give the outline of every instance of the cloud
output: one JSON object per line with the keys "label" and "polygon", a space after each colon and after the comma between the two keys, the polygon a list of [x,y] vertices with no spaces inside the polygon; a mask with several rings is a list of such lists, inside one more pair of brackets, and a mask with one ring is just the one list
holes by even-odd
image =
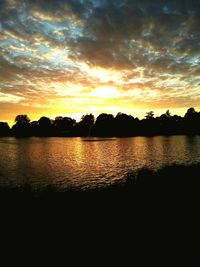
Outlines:
{"label": "cloud", "polygon": [[[18,101],[20,105],[39,106],[40,99],[47,108],[52,107],[52,102],[57,103],[57,109],[61,102],[78,102],[83,108],[95,105],[92,95],[99,88],[115,88],[118,92],[119,99],[114,103],[120,107],[127,105],[131,109],[131,105],[149,106],[184,106],[197,105],[199,98],[200,50],[199,52],[200,36],[199,30],[200,16],[200,2],[192,0],[176,1],[165,1],[103,0],[68,0],[48,1],[26,0],[20,1],[16,0],[0,1],[0,103]],[[96,104],[108,106],[106,96]]]}
{"label": "cloud", "polygon": [[23,99],[24,98],[17,96],[15,96],[11,94],[6,93],[6,94],[0,92],[0,102],[3,103],[16,103],[21,102],[19,101]]}

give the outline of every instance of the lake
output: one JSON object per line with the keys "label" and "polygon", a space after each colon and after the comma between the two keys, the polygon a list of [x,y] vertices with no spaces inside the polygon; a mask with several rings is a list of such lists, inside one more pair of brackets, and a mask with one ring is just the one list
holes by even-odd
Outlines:
{"label": "lake", "polygon": [[112,138],[107,139],[99,138],[27,138],[17,139],[12,137],[0,138],[0,185],[19,186],[27,184],[37,188],[48,185],[54,185],[63,188],[75,187],[78,188],[89,188],[100,187],[112,184],[124,179],[124,178],[129,171],[136,171],[140,168],[145,166],[154,169],[156,169],[164,165],[175,163],[182,163],[187,164],[200,162],[200,136],[189,137],[185,136],[172,136],[170,137],[159,136],[155,137]]}

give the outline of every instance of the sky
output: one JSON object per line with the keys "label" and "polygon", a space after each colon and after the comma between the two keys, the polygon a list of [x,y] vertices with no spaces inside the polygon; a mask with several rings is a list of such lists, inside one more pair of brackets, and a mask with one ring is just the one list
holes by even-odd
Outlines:
{"label": "sky", "polygon": [[119,112],[124,112],[140,118],[144,117],[146,112],[152,110],[159,115],[169,109],[172,113],[183,115],[189,107],[199,108],[200,98],[200,0],[194,0],[148,0],[53,0],[0,0],[0,121],[7,121],[11,124],[17,114],[27,114],[33,121],[44,115],[53,118],[59,115],[64,116],[71,116],[78,119],[84,114],[92,113],[96,116],[102,112],[115,114]]}

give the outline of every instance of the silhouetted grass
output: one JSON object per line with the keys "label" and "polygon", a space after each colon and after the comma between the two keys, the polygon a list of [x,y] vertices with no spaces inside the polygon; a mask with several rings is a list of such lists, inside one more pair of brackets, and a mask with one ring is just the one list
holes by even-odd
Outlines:
{"label": "silhouetted grass", "polygon": [[126,182],[129,185],[142,186],[149,187],[159,187],[161,186],[173,188],[176,187],[187,187],[191,185],[192,186],[199,182],[200,176],[199,177],[200,171],[200,164],[195,164],[185,165],[175,164],[173,165],[165,166],[157,170],[153,170],[148,168],[143,168],[136,172],[130,173],[127,175]]}
{"label": "silhouetted grass", "polygon": [[177,165],[165,166],[155,171],[147,168],[140,169],[137,173],[129,173],[126,178],[125,188],[130,191],[134,188],[137,192],[142,194],[158,196],[162,198],[165,197],[169,198],[178,197],[186,197],[189,195],[193,194],[193,197],[199,193],[200,169],[200,164],[193,164],[191,165]]}
{"label": "silhouetted grass", "polygon": [[52,185],[48,185],[40,188],[34,188],[29,185],[25,185],[20,187],[10,186],[0,186],[0,197],[17,197],[39,199],[49,199],[52,197],[64,198],[80,196],[92,196],[104,194],[116,193],[120,193],[133,194],[139,192],[141,193],[144,192],[147,194],[162,194],[183,193],[183,191],[193,190],[195,191],[199,188],[199,184],[200,164],[194,164],[190,165],[175,165],[165,166],[157,170],[154,170],[146,168],[142,168],[135,172],[131,172],[127,174],[123,182],[116,183],[103,188],[87,189],[83,190],[75,188],[60,189],[60,187]]}

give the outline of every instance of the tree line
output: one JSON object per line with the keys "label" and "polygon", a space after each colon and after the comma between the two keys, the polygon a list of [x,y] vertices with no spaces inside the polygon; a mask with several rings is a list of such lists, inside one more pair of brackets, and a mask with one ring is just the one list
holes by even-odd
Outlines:
{"label": "tree line", "polygon": [[141,120],[130,115],[119,113],[115,116],[111,114],[102,113],[95,119],[94,115],[90,114],[83,115],[79,122],[69,117],[65,117],[59,116],[52,120],[47,117],[42,117],[37,121],[31,121],[27,115],[17,115],[15,119],[15,124],[11,127],[5,122],[0,122],[0,136],[7,136],[26,137],[30,136],[49,137],[53,136],[84,137],[92,136],[97,137],[112,137],[116,136],[120,137],[137,136],[171,135],[200,135],[200,112],[198,112],[192,107],[187,110],[184,116],[171,115],[169,109],[159,117],[155,117],[153,111],[147,112],[145,118]]}

